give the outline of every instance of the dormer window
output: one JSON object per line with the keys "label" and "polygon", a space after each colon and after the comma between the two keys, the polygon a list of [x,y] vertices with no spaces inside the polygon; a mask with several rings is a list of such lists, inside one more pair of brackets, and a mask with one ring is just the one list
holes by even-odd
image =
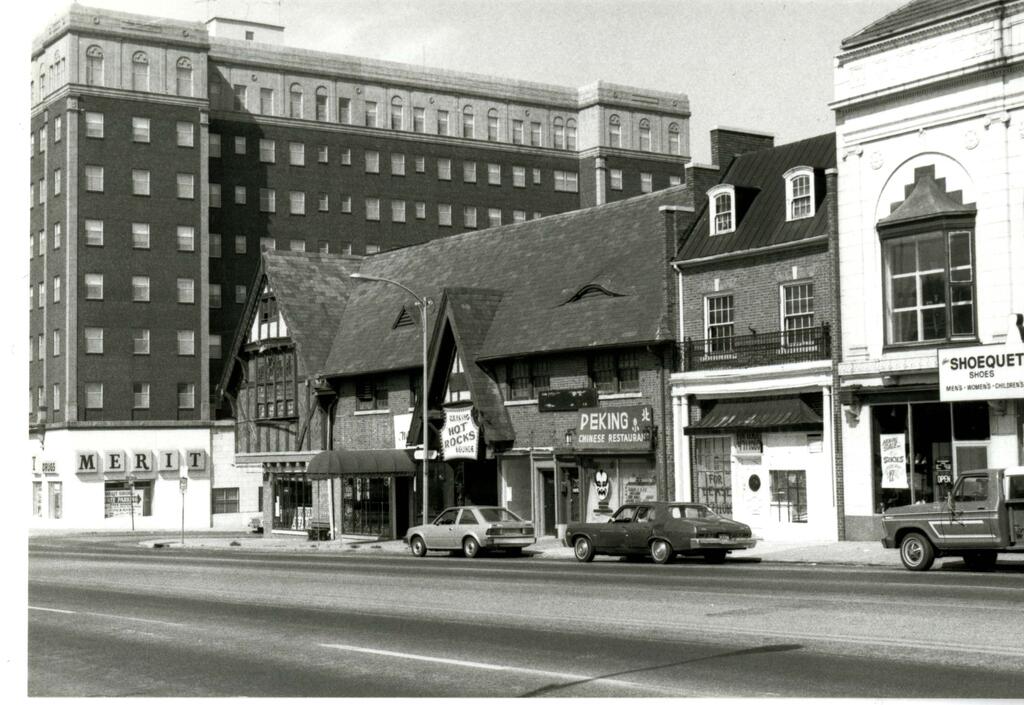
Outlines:
{"label": "dormer window", "polygon": [[729,233],[735,231],[735,191],[733,185],[721,184],[709,190],[708,194],[710,211],[709,212],[710,234],[715,235]]}
{"label": "dormer window", "polygon": [[783,175],[786,185],[787,207],[787,221],[791,221],[811,217],[815,214],[815,201],[813,168],[808,166],[799,166],[791,169]]}

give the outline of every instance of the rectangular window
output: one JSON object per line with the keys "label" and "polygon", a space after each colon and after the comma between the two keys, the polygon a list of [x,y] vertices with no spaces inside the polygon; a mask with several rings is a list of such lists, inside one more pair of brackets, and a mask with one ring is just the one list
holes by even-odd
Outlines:
{"label": "rectangular window", "polygon": [[177,302],[180,304],[195,304],[195,293],[194,280],[190,278],[179,278],[176,280],[177,296]]}
{"label": "rectangular window", "polygon": [[86,237],[86,245],[91,246],[100,247],[104,245],[104,221],[88,219],[84,222]]}
{"label": "rectangular window", "polygon": [[62,169],[55,169],[53,176],[53,185],[54,195],[57,196],[61,194],[62,186]]}
{"label": "rectangular window", "polygon": [[451,165],[452,167],[451,159],[445,158],[439,158],[437,161],[438,180],[451,181]]}
{"label": "rectangular window", "polygon": [[514,400],[525,400],[536,399],[538,392],[548,389],[550,385],[549,367],[546,360],[517,360],[508,367],[509,399]]}
{"label": "rectangular window", "polygon": [[452,226],[452,208],[451,204],[438,204],[438,226]]}
{"label": "rectangular window", "polygon": [[476,162],[463,162],[463,181],[467,183],[476,183]]}
{"label": "rectangular window", "polygon": [[306,241],[298,239],[293,239],[289,241],[289,251],[294,252],[306,252]]}
{"label": "rectangular window", "polygon": [[150,383],[136,382],[133,385],[133,409],[150,409]]}
{"label": "rectangular window", "polygon": [[265,163],[276,163],[276,144],[275,140],[269,139],[259,139],[259,161]]}
{"label": "rectangular window", "polygon": [[500,208],[488,208],[488,217],[489,227],[496,227],[502,225],[502,213]]}
{"label": "rectangular window", "polygon": [[770,470],[771,492],[771,511],[777,521],[788,523],[807,523],[807,501],[806,470]]}
{"label": "rectangular window", "polygon": [[85,398],[85,403],[86,409],[93,410],[101,410],[103,407],[103,383],[87,383],[84,384]]}
{"label": "rectangular window", "polygon": [[177,250],[181,252],[193,252],[195,249],[195,231],[193,226],[177,226],[176,232]]}
{"label": "rectangular window", "polygon": [[33,481],[32,485],[33,489],[33,517],[42,517],[43,513],[42,506],[42,481]]}
{"label": "rectangular window", "polygon": [[209,208],[220,208],[222,204],[221,193],[222,195],[221,184],[211,183],[209,185]]}
{"label": "rectangular window", "polygon": [[40,230],[38,234],[38,256],[43,256],[46,251],[46,241],[45,230]]}
{"label": "rectangular window", "polygon": [[260,200],[260,212],[275,213],[276,211],[276,191],[273,189],[260,188],[259,192]]}
{"label": "rectangular window", "polygon": [[177,330],[177,354],[180,356],[194,356],[195,352],[195,335],[193,330]]}
{"label": "rectangular window", "polygon": [[289,142],[289,164],[293,166],[305,166],[305,147],[304,143],[298,142]]}
{"label": "rectangular window", "polygon": [[380,221],[380,200],[377,198],[365,198],[365,218],[369,221]]}
{"label": "rectangular window", "polygon": [[356,396],[357,400],[356,409],[361,411],[366,410],[380,410],[388,408],[388,391],[387,380],[383,378],[364,378],[356,381]]}
{"label": "rectangular window", "polygon": [[540,185],[542,181],[541,173],[541,169],[537,168],[532,168],[532,181],[534,185]]}
{"label": "rectangular window", "polygon": [[247,86],[237,84],[232,86],[233,90],[233,98],[234,102],[233,107],[239,110],[243,110],[247,109]]}
{"label": "rectangular window", "polygon": [[413,107],[413,131],[419,133],[425,133],[425,109],[420,107]]}
{"label": "rectangular window", "polygon": [[245,304],[247,297],[247,289],[245,285],[235,285],[235,304]]}
{"label": "rectangular window", "polygon": [[415,156],[414,159],[414,166],[416,173],[426,173],[425,160],[425,156]]}
{"label": "rectangular window", "polygon": [[239,512],[239,488],[212,488],[212,514],[230,514]]}
{"label": "rectangular window", "polygon": [[338,98],[338,121],[342,124],[351,124],[351,102],[349,98]]}
{"label": "rectangular window", "polygon": [[512,216],[513,220],[513,223],[520,223],[526,221],[526,210],[513,210]]}
{"label": "rectangular window", "polygon": [[220,284],[211,283],[209,286],[209,308],[214,309],[220,309],[222,306],[222,290]]}
{"label": "rectangular window", "polygon": [[519,145],[523,144],[524,134],[524,124],[522,120],[513,119],[512,124],[512,143]]}
{"label": "rectangular window", "polygon": [[54,329],[52,332],[52,357],[59,357],[61,353],[61,333],[59,329]]}
{"label": "rectangular window", "polygon": [[195,408],[195,383],[178,383],[177,388],[177,397],[178,409],[187,410]]}
{"label": "rectangular window", "polygon": [[318,212],[329,212],[329,197],[327,193],[320,193],[318,196]]}
{"label": "rectangular window", "polygon": [[609,169],[610,181],[610,189],[616,191],[623,191],[623,173],[621,169]]}
{"label": "rectangular window", "polygon": [[883,265],[886,282],[886,341],[895,344],[972,337],[975,333],[973,244],[971,231],[964,230],[931,232],[883,241]]}
{"label": "rectangular window", "polygon": [[677,175],[669,175],[669,186],[678,186],[682,185],[683,181],[682,177]]}
{"label": "rectangular window", "polygon": [[530,146],[542,146],[542,127],[540,122],[530,122]]}
{"label": "rectangular window", "polygon": [[342,195],[340,207],[341,207],[341,212],[348,214],[352,212],[352,199],[350,195]]}
{"label": "rectangular window", "polygon": [[247,150],[247,140],[245,136],[236,136],[234,139],[234,153],[237,155],[245,155]]}
{"label": "rectangular window", "polygon": [[367,127],[377,127],[377,106],[376,102],[366,101],[365,106],[364,125]]}
{"label": "rectangular window", "polygon": [[449,112],[445,110],[437,110],[437,134],[443,136],[447,136],[450,134],[449,125]]}
{"label": "rectangular window", "polygon": [[237,254],[247,254],[247,239],[245,235],[237,235],[234,239],[234,252]]}
{"label": "rectangular window", "polygon": [[176,175],[177,191],[177,197],[180,199],[194,199],[194,174],[189,174],[179,173]]}
{"label": "rectangular window", "polygon": [[375,174],[379,173],[380,167],[380,155],[378,151],[372,150],[366,150],[364,154],[365,172]]}
{"label": "rectangular window", "polygon": [[260,103],[260,113],[263,115],[273,115],[275,111],[275,91],[271,88],[261,87],[259,91]]}
{"label": "rectangular window", "polygon": [[104,138],[104,114],[97,112],[85,112],[86,138],[100,139]]}
{"label": "rectangular window", "polygon": [[351,161],[351,149],[349,148],[342,149],[340,154],[341,160],[341,164],[344,166],[350,166],[352,162]]}
{"label": "rectangular window", "polygon": [[177,146],[190,148],[194,147],[194,125],[190,122],[176,122],[176,128]]}
{"label": "rectangular window", "polygon": [[477,228],[477,211],[475,207],[464,207],[464,226],[468,228]]}
{"label": "rectangular window", "polygon": [[639,358],[637,353],[630,351],[616,353],[612,352],[595,354],[589,358],[589,371],[592,384],[601,394],[609,394],[635,392],[639,390]]}
{"label": "rectangular window", "polygon": [[221,135],[214,133],[209,133],[209,154],[210,158],[221,158]]}
{"label": "rectangular window", "polygon": [[150,143],[151,139],[150,119],[141,117],[132,117],[132,136],[133,142],[140,143]]}
{"label": "rectangular window", "polygon": [[50,519],[62,519],[62,483],[51,481],[48,485],[49,515]]}
{"label": "rectangular window", "polygon": [[86,289],[86,300],[103,300],[104,294],[104,279],[102,274],[86,273],[84,278]]}
{"label": "rectangular window", "polygon": [[53,249],[57,250],[61,248],[62,240],[62,227],[60,222],[56,222],[58,223],[54,223],[53,230]]}
{"label": "rectangular window", "polygon": [[391,200],[392,222],[401,223],[406,223],[406,202],[403,200]]}
{"label": "rectangular window", "polygon": [[61,300],[61,277],[58,275],[53,277],[53,302],[58,304]]}
{"label": "rectangular window", "polygon": [[813,284],[809,282],[782,285],[782,307],[784,345],[788,347],[797,347],[814,344],[814,308]]}
{"label": "rectangular window", "polygon": [[61,390],[59,384],[54,384],[52,388],[53,400],[53,412],[59,412],[61,408]]}
{"label": "rectangular window", "polygon": [[245,205],[247,201],[247,190],[245,186],[234,186],[234,203],[237,205]]}
{"label": "rectangular window", "polygon": [[403,109],[401,105],[391,104],[390,123],[390,129],[395,130],[400,130],[404,129],[403,122]]}
{"label": "rectangular window", "polygon": [[133,355],[150,355],[150,329],[132,329]]}
{"label": "rectangular window", "polygon": [[84,329],[85,343],[85,350],[86,354],[102,355],[104,351],[104,329],[96,327],[87,327]]}
{"label": "rectangular window", "polygon": [[392,153],[391,156],[391,175],[405,176],[405,155]]}
{"label": "rectangular window", "polygon": [[316,92],[315,97],[315,119],[318,121],[325,122],[329,120],[328,111],[327,94],[325,89],[323,87],[319,87]]}
{"label": "rectangular window", "polygon": [[526,168],[522,166],[512,166],[513,186],[517,188],[525,188],[526,184]]}
{"label": "rectangular window", "polygon": [[325,164],[329,162],[328,158],[329,154],[328,145],[318,145],[317,157],[318,163]]}
{"label": "rectangular window", "polygon": [[90,192],[97,192],[102,193],[104,190],[104,170],[103,166],[85,165],[86,190]]}
{"label": "rectangular window", "polygon": [[138,196],[150,196],[150,170],[132,169],[132,194]]}
{"label": "rectangular window", "polygon": [[487,120],[487,137],[488,141],[498,141],[499,123],[499,118],[495,115],[488,115]]}
{"label": "rectangular window", "polygon": [[132,276],[132,298],[133,302],[150,302],[150,278],[147,276]]}
{"label": "rectangular window", "polygon": [[417,220],[421,220],[426,218],[426,202],[415,202],[415,216]]}
{"label": "rectangular window", "polygon": [[301,191],[291,191],[289,194],[289,211],[291,215],[305,215],[305,193]]}
{"label": "rectangular window", "polygon": [[329,242],[325,240],[318,240],[318,253],[323,254],[330,254],[330,249]]}
{"label": "rectangular window", "polygon": [[578,192],[578,172],[573,172],[556,170],[554,173],[554,191],[576,193]]}
{"label": "rectangular window", "polygon": [[132,223],[131,227],[133,248],[136,249],[150,249],[150,225],[147,223]]}
{"label": "rectangular window", "polygon": [[641,172],[640,176],[641,180],[641,193],[651,193],[653,189],[653,177],[652,173]]}
{"label": "rectangular window", "polygon": [[729,354],[733,352],[734,320],[733,296],[731,294],[710,296],[706,297],[706,354]]}
{"label": "rectangular window", "polygon": [[488,163],[488,184],[500,186],[501,184],[501,164]]}
{"label": "rectangular window", "polygon": [[44,282],[39,282],[37,286],[38,286],[38,303],[40,308],[44,308],[46,301],[46,290]]}

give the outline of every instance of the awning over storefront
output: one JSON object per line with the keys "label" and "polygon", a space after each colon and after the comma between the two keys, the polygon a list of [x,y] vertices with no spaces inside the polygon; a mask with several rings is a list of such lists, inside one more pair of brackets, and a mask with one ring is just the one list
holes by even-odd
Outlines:
{"label": "awning over storefront", "polygon": [[751,430],[780,429],[807,430],[820,429],[822,425],[822,418],[798,397],[781,397],[775,399],[751,401],[720,401],[698,422],[685,428],[685,433],[690,434],[734,430]]}
{"label": "awning over storefront", "polygon": [[308,465],[307,474],[312,475],[336,476],[343,475],[411,475],[416,473],[419,467],[412,457],[412,452],[401,449],[381,449],[379,450],[335,450],[323,451],[312,458]]}

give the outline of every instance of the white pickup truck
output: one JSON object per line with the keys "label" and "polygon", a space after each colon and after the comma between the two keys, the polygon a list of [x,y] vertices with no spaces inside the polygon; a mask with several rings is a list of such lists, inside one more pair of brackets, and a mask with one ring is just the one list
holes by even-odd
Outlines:
{"label": "white pickup truck", "polygon": [[882,543],[887,548],[899,548],[902,562],[907,569],[915,571],[928,571],[936,557],[959,556],[972,568],[990,568],[1000,552],[1024,552],[1024,465],[1003,469],[976,470],[962,473],[945,501],[894,507],[886,510],[882,518],[883,535]]}

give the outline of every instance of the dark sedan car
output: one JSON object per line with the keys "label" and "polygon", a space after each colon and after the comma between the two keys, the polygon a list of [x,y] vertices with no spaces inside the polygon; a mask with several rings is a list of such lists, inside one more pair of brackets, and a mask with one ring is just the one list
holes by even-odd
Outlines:
{"label": "dark sedan car", "polygon": [[564,542],[572,548],[578,561],[590,562],[596,554],[617,555],[649,555],[656,563],[668,563],[677,555],[700,555],[710,562],[722,562],[730,551],[755,547],[757,540],[752,537],[750,526],[720,516],[705,505],[692,503],[658,502],[645,502],[621,506],[606,523],[571,523],[567,526]]}

